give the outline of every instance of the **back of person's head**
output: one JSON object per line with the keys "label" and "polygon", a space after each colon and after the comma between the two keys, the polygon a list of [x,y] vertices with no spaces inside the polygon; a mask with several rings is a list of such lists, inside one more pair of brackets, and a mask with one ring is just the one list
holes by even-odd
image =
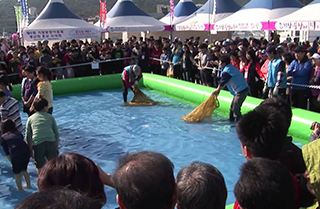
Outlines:
{"label": "back of person's head", "polygon": [[102,205],[98,202],[92,199],[73,190],[55,188],[48,191],[38,192],[33,194],[28,197],[15,207],[15,209],[101,209]]}
{"label": "back of person's head", "polygon": [[34,65],[28,65],[30,64],[26,65],[26,68],[25,66],[24,71],[31,73],[35,73],[36,69]]}
{"label": "back of person's head", "polygon": [[236,127],[238,136],[244,149],[244,154],[246,158],[259,157],[267,158],[273,160],[275,160],[279,158],[287,132],[287,124],[283,122],[287,120],[285,118],[281,113],[280,115],[277,108],[267,105],[261,105],[260,107],[253,110],[244,115],[238,122]]}
{"label": "back of person's head", "polygon": [[38,181],[38,185],[39,191],[45,191],[55,186],[67,187],[69,189],[74,190],[89,197],[98,201],[103,205],[106,203],[106,195],[104,191],[104,187],[102,182],[99,176],[99,171],[97,167],[93,161],[88,158],[76,153],[64,153],[56,158],[52,159],[45,164],[41,171],[39,175]]}
{"label": "back of person's head", "polygon": [[173,171],[174,166],[168,158],[162,154],[148,151],[144,151],[140,152],[127,154],[119,158],[118,166],[115,171],[112,177],[112,181],[118,194],[118,201],[120,208],[133,209],[172,209],[176,202],[176,187]]}
{"label": "back of person's head", "polygon": [[246,162],[241,168],[240,177],[238,181],[235,186],[234,192],[239,204],[241,208],[248,209],[290,209],[294,208],[295,200],[295,190],[293,178],[289,171],[283,166],[279,162],[271,160],[260,158],[256,158]]}
{"label": "back of person's head", "polygon": [[180,209],[224,209],[225,207],[227,195],[227,191],[224,179],[222,175],[218,169],[213,166],[209,164],[198,162],[193,162],[180,170],[177,176],[178,197],[177,206]]}
{"label": "back of person's head", "polygon": [[4,91],[0,89],[0,98],[1,98],[5,99],[3,98],[7,96],[6,95]]}
{"label": "back of person's head", "polygon": [[12,91],[13,89],[12,85],[11,85],[10,81],[6,72],[1,72],[0,77],[0,84],[1,84],[7,87],[8,88],[9,88],[8,90]]}
{"label": "back of person's head", "polygon": [[292,116],[292,110],[290,105],[284,100],[280,97],[276,97],[274,98],[269,98],[265,100],[257,107],[255,108],[259,109],[262,106],[267,105],[273,107],[279,111],[286,119],[286,123],[287,131],[288,133],[288,130],[291,124]]}
{"label": "back of person's head", "polygon": [[52,72],[47,68],[43,66],[41,66],[36,69],[38,70],[36,70],[38,75],[41,74],[45,76],[48,80],[52,80]]}
{"label": "back of person's head", "polygon": [[9,132],[13,133],[17,131],[15,124],[15,122],[14,121],[10,119],[5,119],[7,120],[2,121],[1,129],[1,133],[4,134],[8,132]]}
{"label": "back of person's head", "polygon": [[208,47],[206,43],[201,43],[203,44],[200,44],[199,48],[202,49],[207,49],[207,47]]}
{"label": "back of person's head", "polygon": [[33,104],[36,111],[38,112],[42,110],[46,107],[48,107],[48,101],[44,98],[35,98]]}
{"label": "back of person's head", "polygon": [[226,65],[229,65],[231,62],[230,55],[226,54],[222,56],[218,59],[222,62],[220,63],[222,63]]}

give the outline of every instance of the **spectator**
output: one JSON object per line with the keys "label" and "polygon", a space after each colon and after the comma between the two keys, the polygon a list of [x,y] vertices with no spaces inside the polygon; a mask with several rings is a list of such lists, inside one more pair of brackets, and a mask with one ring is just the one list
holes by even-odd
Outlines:
{"label": "spectator", "polygon": [[32,113],[31,111],[30,113],[30,108],[32,104],[34,99],[38,92],[37,87],[32,83],[34,82],[36,78],[35,73],[35,68],[34,66],[28,65],[24,70],[24,75],[25,73],[26,77],[23,81],[21,87],[21,97],[23,104],[23,111],[27,113],[29,117]]}
{"label": "spectator", "polygon": [[118,166],[115,171],[112,177],[112,181],[114,184],[118,194],[117,199],[120,209],[147,209],[151,208],[156,209],[173,209],[175,206],[177,197],[176,190],[176,186],[173,171],[173,164],[168,158],[161,154],[147,151],[141,151],[143,152],[131,153],[120,157]]}
{"label": "spectator", "polygon": [[272,97],[277,95],[281,96],[285,101],[286,97],[287,77],[286,69],[285,68],[285,64],[282,60],[278,55],[274,46],[268,46],[267,51],[269,60],[270,60],[269,64],[268,77],[267,81],[269,98],[273,98]]}
{"label": "spectator", "polygon": [[[320,55],[317,53],[316,53],[312,56],[312,60],[315,65],[315,68],[311,76],[310,84],[320,86]],[[311,89],[310,105],[310,109],[311,111],[320,112],[320,99],[319,94],[320,96],[320,90],[316,89]]]}
{"label": "spectator", "polygon": [[75,191],[66,189],[55,188],[48,191],[34,193],[28,197],[15,207],[15,209],[36,209],[40,208],[53,209],[101,209],[102,207],[100,203],[90,198]]}
{"label": "spectator", "polygon": [[210,62],[212,59],[212,58],[208,50],[207,49],[207,45],[204,43],[200,45],[199,60],[198,64],[200,72],[201,80],[202,85],[208,86],[212,86],[212,78],[211,74],[212,70],[208,69]]}
{"label": "spectator", "polygon": [[[39,174],[38,185],[39,191],[47,191],[51,189],[56,187],[67,188],[78,192],[97,201],[103,206],[106,202],[107,198],[105,193],[103,183],[100,174],[98,166],[90,159],[79,154],[73,153],[65,153],[57,157],[52,159],[46,163]],[[110,175],[107,177],[109,178],[108,185],[112,184],[110,183]]]}
{"label": "spectator", "polygon": [[226,202],[227,196],[227,190],[224,179],[222,175],[218,169],[213,166],[209,164],[198,162],[193,162],[180,170],[177,176],[178,197],[177,204],[177,209],[225,209]]}
{"label": "spectator", "polygon": [[288,71],[288,75],[293,77],[292,78],[292,82],[293,86],[291,88],[291,98],[292,106],[299,108],[306,109],[307,109],[308,89],[308,88],[304,86],[299,86],[302,85],[309,85],[312,67],[311,61],[307,58],[305,49],[303,47],[299,46],[298,46],[295,51],[295,55],[296,59],[291,63],[289,68]]}
{"label": "spectator", "polygon": [[235,187],[234,192],[237,199],[241,208],[250,209],[290,209],[294,208],[294,182],[289,172],[279,163],[275,161],[270,160],[261,158],[257,158],[250,160],[243,165],[241,169],[240,177]]}
{"label": "spectator", "polygon": [[176,39],[174,42],[174,46],[172,52],[172,59],[174,70],[174,78],[177,78],[182,79],[181,66],[181,59],[183,51],[181,46],[180,45],[179,41]]}

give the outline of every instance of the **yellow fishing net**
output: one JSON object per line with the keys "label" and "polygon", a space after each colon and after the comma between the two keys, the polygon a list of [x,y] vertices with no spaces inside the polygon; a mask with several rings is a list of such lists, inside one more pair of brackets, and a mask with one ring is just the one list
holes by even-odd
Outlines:
{"label": "yellow fishing net", "polygon": [[141,91],[138,87],[139,86],[135,86],[133,90],[134,92],[134,96],[132,100],[128,104],[128,106],[150,106],[159,104],[151,99]]}
{"label": "yellow fishing net", "polygon": [[197,123],[202,121],[205,117],[210,117],[213,112],[213,111],[219,107],[219,102],[216,95],[212,95],[212,93],[209,97],[190,113],[182,118],[183,121],[190,123]]}

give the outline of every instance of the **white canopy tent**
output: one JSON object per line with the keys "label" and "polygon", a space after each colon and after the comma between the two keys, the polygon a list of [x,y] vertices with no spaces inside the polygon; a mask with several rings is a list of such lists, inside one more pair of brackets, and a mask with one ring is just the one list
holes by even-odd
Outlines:
{"label": "white canopy tent", "polygon": [[209,28],[213,28],[212,26],[218,21],[223,19],[229,16],[239,10],[241,7],[236,3],[232,0],[208,0],[201,8],[189,16],[186,20],[175,26],[175,30],[180,31],[193,30],[198,31],[202,31],[209,30]]}
{"label": "white canopy tent", "polygon": [[101,35],[100,28],[88,23],[77,16],[73,13],[67,8],[62,0],[50,0],[46,6],[40,14],[27,28],[23,30],[23,36],[24,40],[29,42],[33,41],[52,40],[65,40],[76,39],[97,38]]}
{"label": "white canopy tent", "polygon": [[[107,32],[121,32],[142,31],[164,31],[165,27],[163,23],[152,17],[141,10],[130,0],[118,0],[111,10],[107,13],[106,28]],[[100,20],[94,25],[100,25]]]}
{"label": "white canopy tent", "polygon": [[273,30],[274,26],[270,28],[270,21],[281,17],[289,14],[299,9],[303,6],[299,1],[295,0],[252,0],[239,10],[239,11],[220,21],[215,24],[215,30],[220,31],[241,31],[264,30]]}
{"label": "white canopy tent", "polygon": [[180,0],[178,4],[175,6],[174,11],[174,17],[172,22],[170,22],[171,17],[171,13],[169,13],[164,17],[160,19],[160,21],[167,25],[174,25],[179,23],[183,21],[190,15],[196,11],[198,10],[198,9],[192,0]]}
{"label": "white canopy tent", "polygon": [[314,1],[302,8],[288,15],[282,17],[275,20],[276,21],[275,28],[278,30],[320,30],[320,16],[318,12],[320,11],[320,0],[314,0]]}

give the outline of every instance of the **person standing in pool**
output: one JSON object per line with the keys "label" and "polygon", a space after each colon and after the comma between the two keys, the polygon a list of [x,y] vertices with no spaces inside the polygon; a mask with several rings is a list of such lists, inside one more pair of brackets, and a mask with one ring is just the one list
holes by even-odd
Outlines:
{"label": "person standing in pool", "polygon": [[130,65],[126,67],[125,67],[122,73],[122,86],[123,100],[126,104],[127,100],[128,90],[129,87],[132,91],[133,90],[133,86],[137,86],[139,81],[142,77],[142,73],[141,68],[137,65]]}
{"label": "person standing in pool", "polygon": [[217,96],[223,88],[227,85],[228,89],[233,96],[234,96],[231,105],[229,117],[230,122],[234,122],[234,120],[238,121],[241,117],[241,107],[246,98],[248,94],[248,85],[245,79],[238,69],[232,65],[230,59],[229,55],[223,55],[219,60],[219,64],[221,69],[223,69],[222,73],[222,77],[220,81],[219,85],[216,90],[211,93]]}

